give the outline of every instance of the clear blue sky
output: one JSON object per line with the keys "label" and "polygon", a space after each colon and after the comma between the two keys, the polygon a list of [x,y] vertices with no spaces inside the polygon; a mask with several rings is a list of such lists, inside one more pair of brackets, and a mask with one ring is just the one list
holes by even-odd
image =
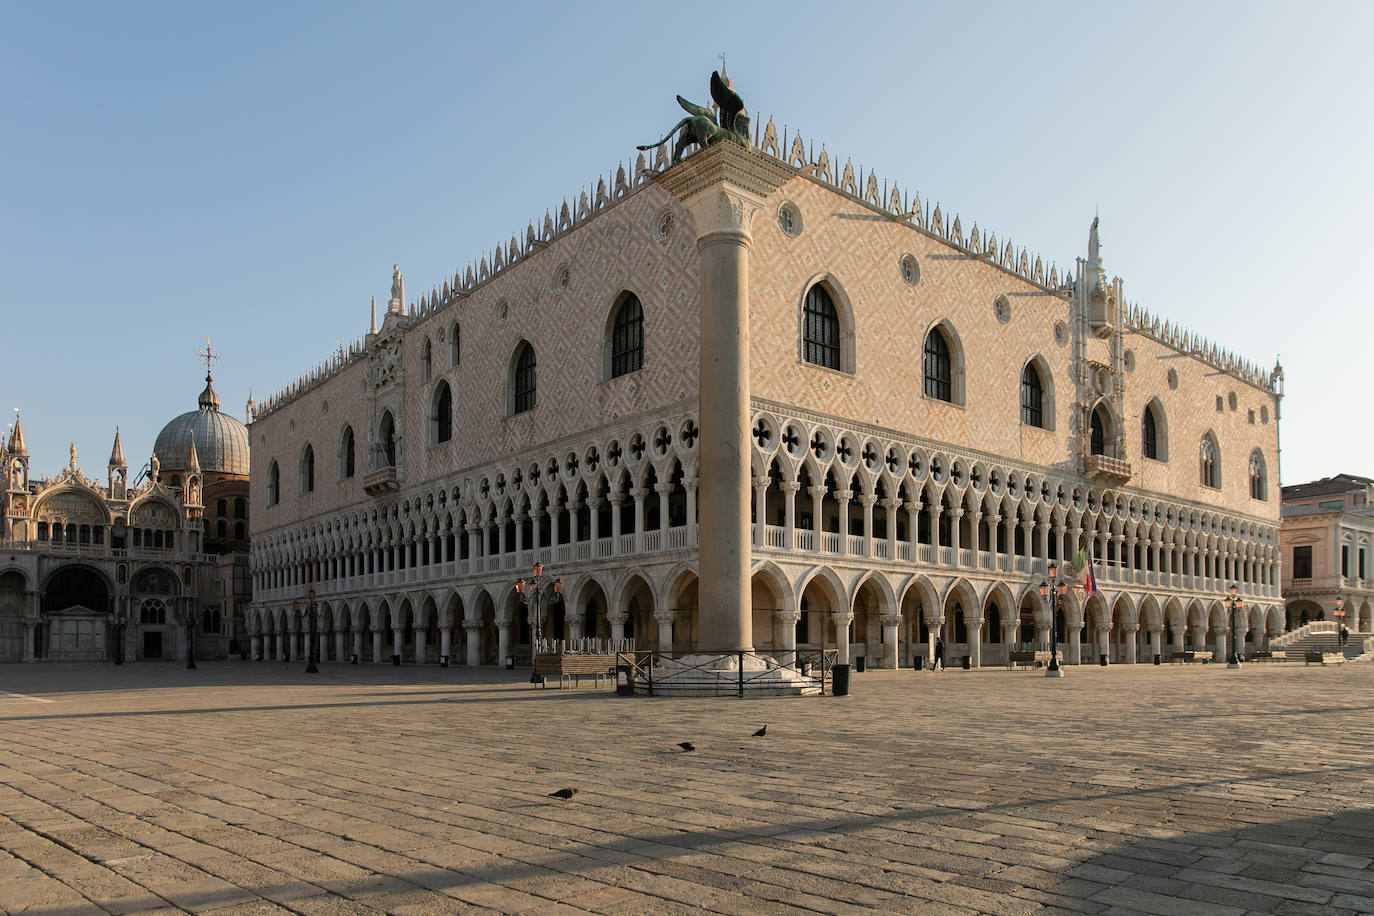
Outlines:
{"label": "clear blue sky", "polygon": [[608,172],[677,119],[674,93],[701,100],[720,52],[756,121],[775,121],[943,207],[1064,266],[1085,253],[1088,224],[1100,212],[1106,267],[1124,278],[1128,298],[1266,366],[1280,353],[1289,379],[1282,414],[1282,481],[1295,483],[1342,471],[1374,476],[1370,373],[1374,191],[1374,3],[1190,3],[390,4],[8,3],[0,13],[1,291],[4,321],[0,408],[21,407],[35,475],[57,473],[74,439],[85,471],[101,477],[116,423],[130,464],[142,465],[162,424],[194,406],[204,372],[195,355],[206,335],[223,355],[215,380],[226,411],[240,416],[250,388],[259,400],[367,329],[369,297],[387,298],[392,263],[399,263],[412,293],[427,289]]}

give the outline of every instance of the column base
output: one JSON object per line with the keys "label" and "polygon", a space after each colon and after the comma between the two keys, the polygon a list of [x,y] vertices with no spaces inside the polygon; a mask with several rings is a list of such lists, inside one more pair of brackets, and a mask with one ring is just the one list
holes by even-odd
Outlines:
{"label": "column base", "polygon": [[1045,675],[1046,677],[1055,678],[1062,678],[1064,675],[1064,671],[1062,667],[1058,668],[1047,668]]}

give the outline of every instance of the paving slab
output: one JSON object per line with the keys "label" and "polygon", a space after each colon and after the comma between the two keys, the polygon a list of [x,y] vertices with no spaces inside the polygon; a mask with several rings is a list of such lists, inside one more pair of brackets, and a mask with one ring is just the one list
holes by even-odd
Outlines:
{"label": "paving slab", "polygon": [[[1374,910],[1374,665],[1069,668],[1063,680],[998,669],[940,672],[873,670],[853,675],[849,697],[747,699],[618,697],[608,689],[542,690],[528,685],[528,673],[495,669],[326,665],[314,676],[301,667],[224,660],[189,671],[175,665],[0,665],[0,913],[523,913],[849,913],[876,909],[920,913],[1353,913]],[[549,797],[562,787],[578,790],[570,800]]]}

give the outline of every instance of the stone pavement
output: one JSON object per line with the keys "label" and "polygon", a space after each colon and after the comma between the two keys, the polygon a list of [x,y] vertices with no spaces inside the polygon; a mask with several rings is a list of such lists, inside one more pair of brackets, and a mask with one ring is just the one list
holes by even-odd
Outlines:
{"label": "stone pavement", "polygon": [[[1026,671],[871,671],[855,676],[850,697],[759,699],[620,698],[609,689],[532,689],[521,671],[328,666],[308,677],[302,664],[203,662],[195,672],[173,664],[0,666],[0,909],[6,912],[421,913],[846,912],[873,909],[923,912],[1374,913],[1374,664],[1305,668],[1293,665],[1071,668],[1060,682]],[[579,789],[568,802],[547,795],[564,786]]]}

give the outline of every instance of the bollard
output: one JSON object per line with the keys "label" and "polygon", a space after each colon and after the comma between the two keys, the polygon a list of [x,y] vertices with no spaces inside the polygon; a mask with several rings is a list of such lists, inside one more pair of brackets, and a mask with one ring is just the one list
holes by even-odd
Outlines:
{"label": "bollard", "polygon": [[832,691],[832,696],[845,696],[849,695],[850,667],[848,664],[837,664],[832,669],[833,678]]}

